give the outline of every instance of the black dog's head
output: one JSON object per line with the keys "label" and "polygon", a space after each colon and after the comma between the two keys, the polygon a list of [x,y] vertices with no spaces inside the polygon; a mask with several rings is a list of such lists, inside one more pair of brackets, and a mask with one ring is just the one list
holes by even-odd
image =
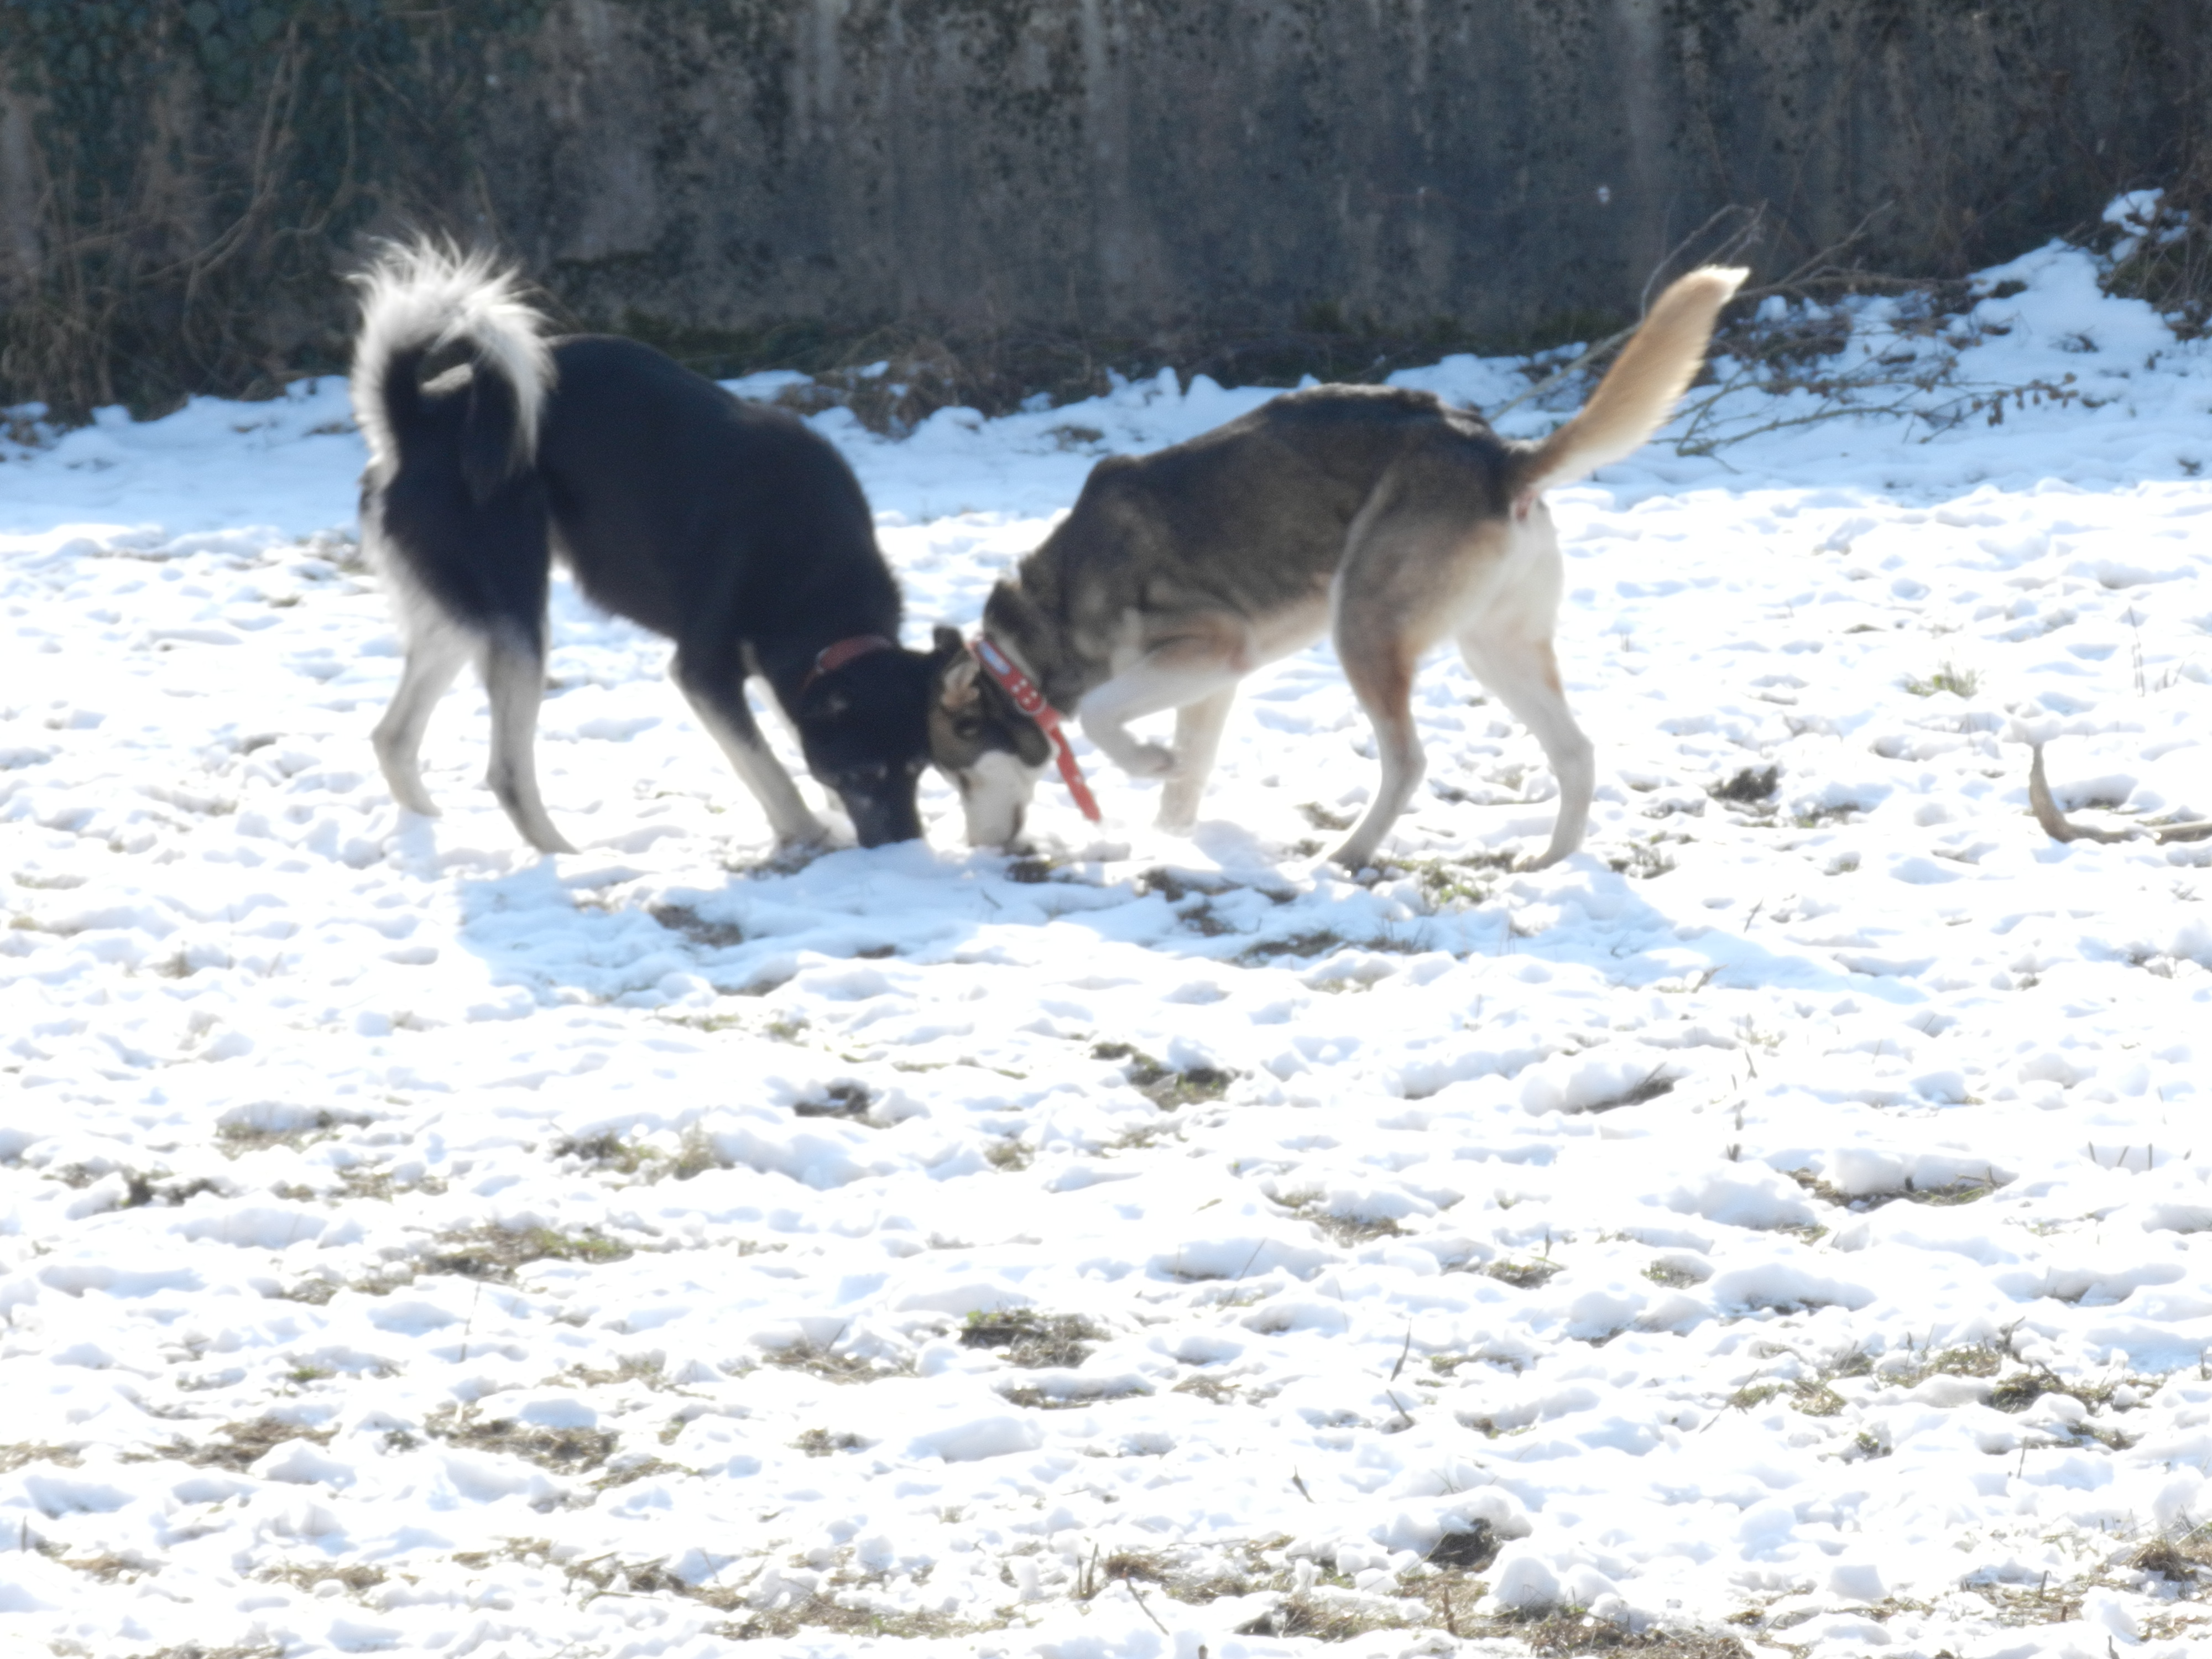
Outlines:
{"label": "black dog's head", "polygon": [[953,782],[960,796],[970,845],[1005,847],[1019,834],[1038,776],[1052,758],[1051,742],[1036,723],[1018,711],[1008,694],[985,673],[957,629],[941,625],[935,630],[927,708],[927,734],[931,761]]}
{"label": "black dog's head", "polygon": [[819,677],[802,690],[792,715],[809,770],[842,799],[864,848],[922,836],[915,796],[919,775],[930,758],[927,706],[932,692],[933,655],[895,647],[870,651]]}

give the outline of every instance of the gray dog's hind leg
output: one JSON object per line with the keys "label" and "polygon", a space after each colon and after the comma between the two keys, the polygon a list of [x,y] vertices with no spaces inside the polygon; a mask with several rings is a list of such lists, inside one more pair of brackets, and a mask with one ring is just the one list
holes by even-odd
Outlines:
{"label": "gray dog's hind leg", "polygon": [[1382,649],[1364,653],[1340,652],[1347,677],[1373,726],[1382,771],[1376,795],[1352,835],[1331,854],[1334,862],[1352,872],[1367,866],[1380,843],[1403,811],[1425,771],[1425,759],[1409,705],[1413,672],[1412,654],[1393,643]]}
{"label": "gray dog's hind leg", "polygon": [[380,766],[394,799],[404,809],[428,817],[439,814],[421,776],[419,752],[434,708],[478,646],[477,641],[452,627],[432,622],[411,632],[399,685],[371,738]]}
{"label": "gray dog's hind leg", "polygon": [[483,669],[491,711],[491,757],[486,781],[519,831],[534,847],[544,854],[575,851],[552,824],[539,793],[534,766],[535,726],[544,690],[544,660],[539,653],[513,641],[495,640],[486,647]]}
{"label": "gray dog's hind leg", "polygon": [[1583,841],[1594,793],[1595,775],[1594,745],[1575,720],[1565,700],[1551,641],[1472,632],[1459,638],[1461,650],[1469,669],[1536,737],[1559,784],[1559,807],[1550,845],[1535,867],[1551,865],[1575,852]]}
{"label": "gray dog's hind leg", "polygon": [[1223,731],[1237,693],[1234,685],[1178,709],[1175,742],[1177,769],[1164,785],[1157,821],[1159,828],[1174,832],[1187,831],[1195,822],[1200,799],[1217,757]]}
{"label": "gray dog's hind leg", "polygon": [[744,783],[759,802],[780,844],[811,845],[827,839],[827,829],[803,799],[791,777],[776,759],[759,730],[745,697],[742,678],[705,676],[689,669],[680,653],[672,670],[678,684]]}

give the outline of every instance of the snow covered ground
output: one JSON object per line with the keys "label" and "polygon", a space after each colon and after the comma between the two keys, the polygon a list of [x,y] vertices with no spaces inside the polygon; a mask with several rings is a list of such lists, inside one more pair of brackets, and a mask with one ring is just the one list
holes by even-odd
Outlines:
{"label": "snow covered ground", "polygon": [[[1819,394],[1733,393],[1703,430],[1774,428],[1703,458],[1661,446],[1555,501],[1571,566],[1560,655],[1601,765],[1589,848],[1562,868],[1515,873],[1549,825],[1551,785],[1532,740],[1441,659],[1419,687],[1431,779],[1379,874],[1348,881],[1316,857],[1373,783],[1367,732],[1324,647],[1251,683],[1194,838],[1151,830],[1152,787],[1093,767],[1104,830],[1042,793],[1035,857],[969,854],[933,781],[930,842],[769,865],[766,827],[665,679],[665,647],[559,592],[541,769],[574,857],[531,855],[479,786],[487,723],[475,688],[447,700],[427,750],[441,822],[398,816],[367,746],[399,660],[385,604],[348,539],[359,451],[337,384],[82,429],[0,464],[0,1651],[1152,1656],[1578,1651],[1626,1634],[1664,1654],[2184,1655],[2212,1638],[2197,1583],[2212,1469],[2212,845],[2051,845],[2025,813],[2026,738],[2045,738],[2061,799],[2155,818],[2212,812],[2212,353],[2097,289],[2087,255],[2051,248],[1987,276],[1973,311],[1928,324],[1873,306],[1838,366],[1954,351],[1946,430],[1905,416],[1788,426]],[[975,617],[988,586],[1072,500],[1091,459],[1201,431],[1261,397],[1163,378],[1088,404],[989,421],[948,410],[898,443],[821,416],[863,475],[910,597],[909,630]],[[1457,359],[1403,379],[1492,404],[1528,383],[1515,364]],[[1541,431],[1572,398],[1508,418]]]}

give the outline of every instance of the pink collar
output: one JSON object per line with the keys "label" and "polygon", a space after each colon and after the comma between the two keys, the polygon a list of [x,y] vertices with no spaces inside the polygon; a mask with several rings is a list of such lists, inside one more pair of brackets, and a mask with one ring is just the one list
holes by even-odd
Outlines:
{"label": "pink collar", "polygon": [[819,652],[798,688],[801,696],[818,679],[836,672],[859,658],[880,651],[897,648],[895,641],[880,635],[869,634],[852,636],[834,642]]}
{"label": "pink collar", "polygon": [[970,647],[984,671],[1011,696],[1019,712],[1040,726],[1053,744],[1063,782],[1083,815],[1093,823],[1103,822],[1102,811],[1083,776],[1058,713],[1047,702],[1040,689],[988,638],[979,634]]}

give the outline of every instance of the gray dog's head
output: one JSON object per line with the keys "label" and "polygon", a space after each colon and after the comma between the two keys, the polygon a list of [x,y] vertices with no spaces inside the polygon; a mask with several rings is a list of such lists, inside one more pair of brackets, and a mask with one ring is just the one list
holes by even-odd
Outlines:
{"label": "gray dog's head", "polygon": [[1006,847],[1018,836],[1038,778],[1052,759],[1052,744],[1036,723],[1020,713],[1006,692],[981,670],[980,664],[957,629],[942,624],[934,630],[928,720],[931,762],[952,781],[962,799],[968,839],[972,846]]}

